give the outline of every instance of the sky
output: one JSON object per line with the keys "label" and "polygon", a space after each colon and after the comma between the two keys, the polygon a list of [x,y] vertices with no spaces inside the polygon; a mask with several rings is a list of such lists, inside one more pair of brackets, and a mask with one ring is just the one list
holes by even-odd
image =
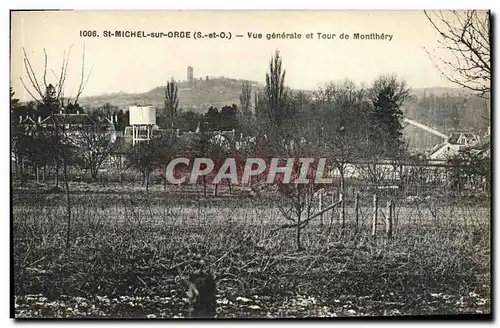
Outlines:
{"label": "sky", "polygon": [[[187,66],[193,66],[195,78],[221,76],[253,80],[264,83],[270,60],[276,50],[280,51],[286,73],[286,83],[290,88],[315,89],[329,81],[338,81],[348,77],[356,83],[370,84],[379,74],[395,73],[413,88],[444,86],[454,86],[441,75],[423,48],[444,59],[450,55],[438,48],[438,34],[432,27],[422,11],[68,11],[46,12],[11,12],[11,84],[18,98],[25,100],[31,99],[21,84],[20,77],[29,85],[23,62],[23,47],[41,84],[43,79],[45,47],[48,60],[47,82],[55,83],[65,53],[71,48],[65,91],[66,96],[75,96],[81,77],[82,54],[85,53],[85,74],[91,73],[81,97],[115,92],[138,93],[166,84],[170,79],[185,80]],[[126,38],[104,37],[104,32],[117,30],[142,31],[146,34],[152,32],[191,31],[191,38]],[[391,35],[393,40],[353,40],[354,33],[367,34],[373,33]],[[206,34],[213,32],[232,33],[232,39],[192,38],[197,31]],[[301,33],[302,39],[266,40],[266,34]],[[80,31],[94,31],[99,37],[80,37]],[[335,35],[334,39],[318,38],[318,33]],[[262,39],[248,38],[248,33],[262,34]],[[349,39],[340,39],[340,34],[349,34]],[[306,35],[311,33],[313,37],[307,40]],[[244,36],[236,39],[236,33]]]}

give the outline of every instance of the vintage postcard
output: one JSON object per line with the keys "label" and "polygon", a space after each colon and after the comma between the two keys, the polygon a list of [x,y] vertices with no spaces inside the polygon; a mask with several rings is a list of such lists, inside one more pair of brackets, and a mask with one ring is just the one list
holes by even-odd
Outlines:
{"label": "vintage postcard", "polygon": [[18,319],[45,318],[185,319],[192,318],[412,318],[418,316],[491,318],[491,104],[490,12],[482,10],[454,11],[11,11],[10,78],[12,278],[11,316]]}

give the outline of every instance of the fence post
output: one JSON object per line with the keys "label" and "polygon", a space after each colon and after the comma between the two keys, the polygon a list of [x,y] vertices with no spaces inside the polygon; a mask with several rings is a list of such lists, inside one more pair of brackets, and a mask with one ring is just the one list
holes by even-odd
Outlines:
{"label": "fence post", "polygon": [[392,210],[393,204],[392,206],[392,201],[388,200],[387,202],[386,211],[386,231],[388,238],[392,238],[392,219],[393,221],[392,214]]}
{"label": "fence post", "polygon": [[378,205],[377,195],[375,194],[374,193],[373,199],[373,211],[372,230],[372,236],[374,236],[376,235],[377,225]]}
{"label": "fence post", "polygon": [[359,221],[359,193],[356,193],[355,198],[355,227],[357,231],[358,227]]}
{"label": "fence post", "polygon": [[306,214],[306,218],[307,220],[310,216],[309,200],[309,196],[307,192],[305,195],[305,204]]}
{"label": "fence post", "polygon": [[[333,221],[335,214],[336,209],[335,208],[331,210],[330,220],[330,224],[328,225],[330,225],[329,229],[331,229],[333,224]],[[332,192],[332,204],[336,203],[335,202],[336,197],[335,192]]]}
{"label": "fence post", "polygon": [[[319,199],[318,207],[318,211],[321,212],[322,210],[322,193],[319,193],[318,197]],[[323,227],[323,214],[321,214],[320,217],[320,226]]]}
{"label": "fence post", "polygon": [[397,218],[398,220],[396,213],[395,205],[396,207],[396,205],[394,201],[391,201],[392,207],[392,229],[394,230],[395,227],[397,223]]}
{"label": "fence post", "polygon": [[340,207],[340,215],[341,227],[343,231],[345,228],[345,209],[343,197],[343,193],[341,191],[339,194]]}

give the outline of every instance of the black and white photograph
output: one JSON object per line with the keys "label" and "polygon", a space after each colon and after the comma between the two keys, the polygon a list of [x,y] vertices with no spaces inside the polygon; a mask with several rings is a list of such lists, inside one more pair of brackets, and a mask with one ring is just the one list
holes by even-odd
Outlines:
{"label": "black and white photograph", "polygon": [[492,320],[492,241],[491,74],[492,14],[489,10],[10,10],[10,243],[11,319],[139,319],[143,320],[302,319],[320,318],[337,320],[426,318]]}

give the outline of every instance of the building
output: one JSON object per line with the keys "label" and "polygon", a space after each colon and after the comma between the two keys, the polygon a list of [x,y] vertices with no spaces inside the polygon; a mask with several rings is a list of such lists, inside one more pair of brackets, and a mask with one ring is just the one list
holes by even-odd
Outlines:
{"label": "building", "polygon": [[446,160],[451,157],[457,154],[461,150],[470,147],[472,147],[480,143],[480,137],[472,133],[452,133],[447,140],[443,143],[433,148],[429,156],[430,160]]}
{"label": "building", "polygon": [[131,137],[132,141],[132,146],[140,142],[152,140],[151,139],[153,135],[153,130],[157,130],[159,128],[156,124],[156,107],[149,105],[138,105],[134,106],[129,106],[129,120],[130,126],[125,128],[124,136],[126,139]]}
{"label": "building", "polygon": [[53,114],[43,119],[40,116],[35,119],[28,116],[24,117],[20,117],[20,123],[19,125],[21,129],[15,133],[27,135],[33,135],[39,131],[56,131],[56,127],[60,131],[64,131],[65,136],[72,144],[77,146],[81,143],[85,133],[92,131],[102,134],[108,135],[113,144],[116,140],[117,136],[114,123],[117,118],[116,116],[110,118],[104,117],[91,117],[87,114],[82,113],[70,114],[64,114],[61,112],[58,114]]}
{"label": "building", "polygon": [[194,78],[194,74],[193,67],[189,66],[187,68],[187,81],[190,87],[194,86],[193,85]]}

